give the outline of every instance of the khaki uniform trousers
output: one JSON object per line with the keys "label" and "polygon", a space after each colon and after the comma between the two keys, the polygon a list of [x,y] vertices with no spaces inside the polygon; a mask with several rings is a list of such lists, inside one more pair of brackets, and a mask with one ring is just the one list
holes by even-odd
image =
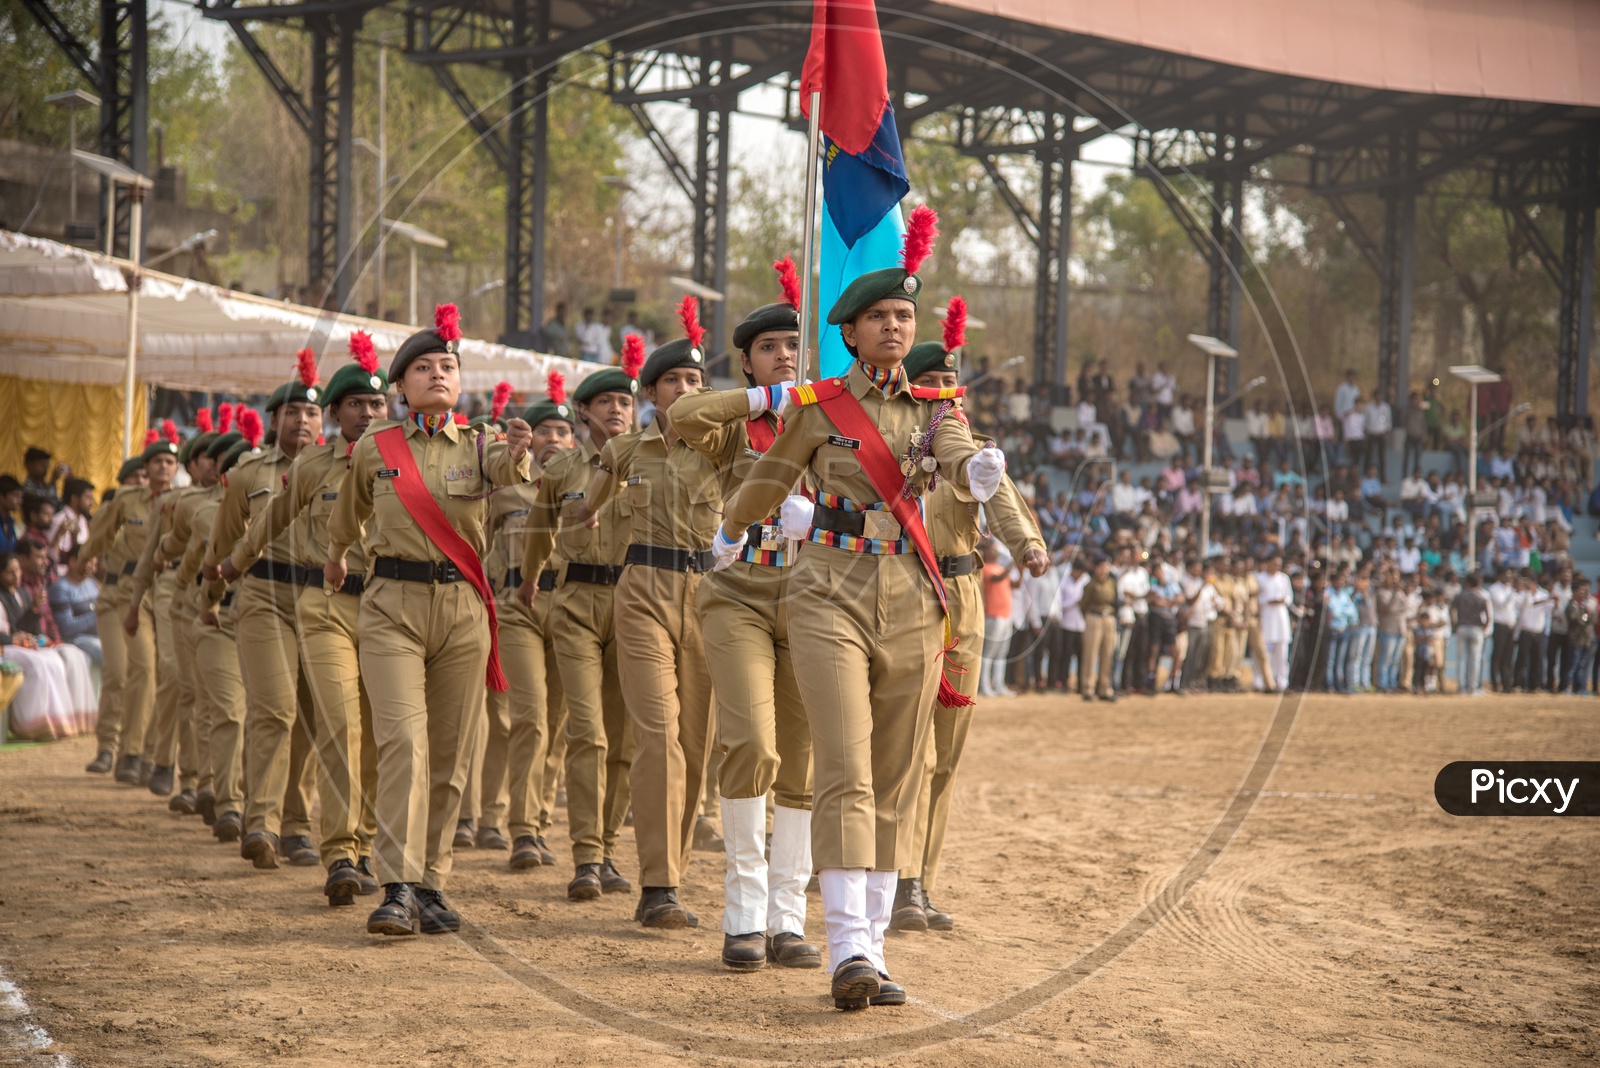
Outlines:
{"label": "khaki uniform trousers", "polygon": [[507,643],[507,612],[500,615],[500,645],[502,665],[508,679],[508,693],[497,693],[485,687],[483,707],[479,714],[484,720],[475,734],[476,744],[469,758],[468,775],[463,791],[459,819],[477,821],[479,827],[493,827],[503,830],[503,820],[508,806],[510,717],[510,692],[517,685],[512,681],[510,655]]}
{"label": "khaki uniform trousers", "polygon": [[1111,614],[1094,614],[1085,612],[1084,619],[1083,645],[1079,665],[1079,692],[1085,696],[1093,692],[1100,696],[1111,696],[1114,692],[1113,679],[1114,659],[1117,630],[1115,616]]}
{"label": "khaki uniform trousers", "polygon": [[637,750],[631,768],[635,834],[643,887],[678,887],[688,858],[713,739],[710,685],[695,598],[701,575],[636,564],[626,566],[615,590],[615,627],[618,644],[624,653],[617,662]]}
{"label": "khaki uniform trousers", "polygon": [[315,772],[307,766],[313,751],[314,710],[307,676],[302,672],[296,626],[297,600],[304,587],[245,575],[238,583],[235,600],[237,647],[246,697],[244,776],[246,796],[244,815],[246,832],[263,831],[284,836],[311,834],[311,792]]}
{"label": "khaki uniform trousers", "polygon": [[568,712],[564,733],[568,828],[574,864],[599,863],[614,855],[631,797],[630,769],[634,751],[633,736],[620,681],[613,608],[614,586],[567,581],[552,593],[540,593],[535,601],[552,598],[547,632],[553,635],[556,665]]}
{"label": "khaki uniform trousers", "polygon": [[716,738],[721,757],[717,782],[721,796],[732,799],[765,797],[770,789],[778,806],[802,810],[811,808],[811,734],[795,677],[789,641],[786,569],[737,562],[730,570],[701,582],[697,595],[707,663],[716,702]]}
{"label": "khaki uniform trousers", "polygon": [[236,639],[236,613],[231,604],[218,609],[219,626],[213,627],[197,621],[195,657],[206,700],[205,746],[208,753],[210,784],[215,796],[215,808],[218,815],[230,812],[244,814],[243,768],[246,703]]}
{"label": "khaki uniform trousers", "polygon": [[362,597],[358,620],[360,669],[370,700],[377,763],[375,874],[380,883],[407,882],[442,891],[451,868],[453,836],[473,750],[484,719],[481,714],[490,641],[485,607],[469,582],[430,584],[374,577]]}
{"label": "khaki uniform trousers", "polygon": [[[511,838],[542,835],[552,824],[557,775],[556,770],[565,751],[564,731],[566,702],[553,643],[546,635],[552,590],[536,600],[532,612],[517,601],[502,615],[501,644],[509,686],[509,735],[501,781],[509,781],[508,809],[502,806]],[[493,763],[485,763],[486,773]]]}
{"label": "khaki uniform trousers", "polygon": [[[932,753],[927,757],[918,799],[911,863],[900,872],[902,878],[922,878],[924,890],[934,887],[952,803],[954,780],[973,717],[973,705],[946,709],[935,697],[933,705]],[[976,694],[980,670],[984,618],[980,572],[947,579],[947,597],[951,612],[951,626],[958,643],[948,655],[947,677],[958,692],[972,699]]]}
{"label": "khaki uniform trousers", "polygon": [[115,595],[114,588],[108,588],[96,603],[96,627],[102,650],[101,686],[96,734],[98,750],[117,751],[123,727],[124,694],[127,671],[127,637],[122,625],[126,609],[126,602]]}
{"label": "khaki uniform trousers", "polygon": [[1216,679],[1236,678],[1245,636],[1245,629],[1219,620],[1213,627],[1213,642],[1209,675]]}
{"label": "khaki uniform trousers", "polygon": [[299,593],[297,618],[301,661],[309,681],[316,717],[315,732],[321,861],[326,868],[341,858],[355,862],[370,852],[375,829],[376,759],[368,694],[360,673],[357,630],[361,598],[343,593],[325,594],[321,588],[307,587]]}
{"label": "khaki uniform trousers", "polygon": [[1262,637],[1261,627],[1258,620],[1252,620],[1248,626],[1246,636],[1246,646],[1252,661],[1255,675],[1262,680],[1265,688],[1269,692],[1277,689],[1277,681],[1274,677]]}
{"label": "khaki uniform trousers", "polygon": [[940,665],[944,618],[930,581],[915,554],[874,556],[808,543],[801,551],[789,580],[789,635],[797,679],[811,729],[814,773],[813,844],[814,869],[857,868],[897,871],[912,862],[914,826]]}
{"label": "khaki uniform trousers", "polygon": [[[155,623],[152,598],[148,592],[141,602],[138,632],[132,637],[124,636],[126,667],[122,695],[121,756],[145,756],[150,747],[158,671]],[[123,605],[119,609],[116,621],[119,628],[129,606]]]}
{"label": "khaki uniform trousers", "polygon": [[181,765],[179,786],[192,789],[198,775],[192,715],[194,697],[192,671],[193,659],[185,648],[180,658],[180,636],[189,632],[188,612],[176,596],[176,575],[169,567],[154,578],[152,586],[153,613],[156,623],[156,646],[159,671],[149,747],[154,764],[165,767]]}

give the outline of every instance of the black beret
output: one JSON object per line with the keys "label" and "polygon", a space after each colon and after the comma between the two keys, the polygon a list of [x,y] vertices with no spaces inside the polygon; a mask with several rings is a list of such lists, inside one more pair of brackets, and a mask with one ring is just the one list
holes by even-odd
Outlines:
{"label": "black beret", "polygon": [[772,331],[799,331],[798,314],[794,307],[785,301],[761,306],[752,312],[734,328],[732,338],[734,346],[739,349],[748,352],[750,346],[761,333]]}
{"label": "black beret", "polygon": [[388,376],[390,383],[398,383],[411,362],[420,356],[435,353],[448,353],[454,355],[459,354],[459,340],[447,341],[442,339],[435,328],[429,327],[418,331],[412,335],[400,346],[392,360]]}
{"label": "black beret", "polygon": [[648,357],[641,371],[638,382],[643,387],[652,386],[665,372],[686,366],[704,371],[705,355],[702,350],[693,346],[687,338],[679,338],[661,345]]}

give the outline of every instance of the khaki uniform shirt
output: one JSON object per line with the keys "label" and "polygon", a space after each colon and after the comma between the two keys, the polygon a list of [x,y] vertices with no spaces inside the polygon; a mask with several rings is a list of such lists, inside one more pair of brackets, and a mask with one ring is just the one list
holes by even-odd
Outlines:
{"label": "khaki uniform shirt", "polygon": [[[266,553],[274,559],[320,570],[328,555],[328,522],[334,510],[349,463],[350,444],[341,437],[329,444],[305,446],[289,467],[284,491],[272,494],[266,507],[254,515],[244,536],[236,544],[232,552],[233,566],[243,573]],[[351,545],[345,556],[350,575],[365,574],[368,561],[361,541]]]}
{"label": "khaki uniform shirt", "polygon": [[607,442],[595,464],[599,474],[589,483],[591,513],[601,508],[615,492],[626,496],[631,510],[633,543],[693,551],[709,549],[723,509],[722,487],[712,463],[680,437],[669,449],[659,419],[640,433],[619,436]]}
{"label": "khaki uniform shirt", "polygon": [[[506,600],[514,592],[515,584],[506,584],[505,579],[513,568],[521,570],[535,517],[533,509],[543,480],[536,483],[509,487],[496,491],[489,499],[488,533],[490,549],[485,561],[486,574],[497,592],[497,599]],[[558,556],[549,556],[542,569],[560,572],[563,563]],[[523,573],[523,579],[536,582],[540,575]]]}
{"label": "khaki uniform shirt", "polygon": [[[587,501],[587,489],[594,475],[594,462],[600,452],[588,440],[579,447],[560,453],[551,460],[541,477],[527,521],[521,567],[525,578],[536,578],[539,572],[551,566],[552,552],[565,561],[600,566],[621,566],[632,535],[632,510],[626,494],[614,494],[597,510],[598,522],[592,529],[577,517]],[[618,437],[636,437],[636,431]]]}
{"label": "khaki uniform shirt", "polygon": [[160,553],[160,547],[177,526],[179,511],[183,511],[183,520],[186,529],[190,510],[184,506],[192,499],[204,493],[204,489],[197,485],[170,490],[163,494],[152,518],[142,551],[133,574],[128,580],[130,584],[129,597],[141,600],[158,575],[157,565],[169,563],[169,559]]}
{"label": "khaki uniform shirt", "polygon": [[[942,558],[959,557],[974,553],[982,536],[977,520],[978,503],[963,500],[948,482],[941,482],[925,499],[925,523],[935,554]],[[1043,551],[1045,547],[1042,535],[1009,475],[1002,477],[1000,487],[993,498],[981,506],[993,534],[1004,544],[1019,567],[1027,550],[1036,548]]]}
{"label": "khaki uniform shirt", "polygon": [[[256,515],[265,510],[273,494],[281,490],[292,461],[275,445],[261,452],[241,459],[222,479],[225,492],[214,518],[214,524],[203,567],[218,566],[224,558],[230,556]],[[288,563],[287,547],[274,543],[265,554],[272,559]],[[272,550],[281,548],[285,555],[276,555]]]}
{"label": "khaki uniform shirt", "polygon": [[[119,575],[119,586],[129,578],[122,574],[129,563],[137,563],[143,553],[147,540],[157,522],[159,506],[164,503],[165,493],[157,498],[148,487],[126,487],[118,491],[114,498],[98,511],[91,526],[90,536],[80,552],[85,560],[105,553],[108,565],[106,575]],[[127,592],[118,595],[121,603],[129,603]],[[112,562],[117,564],[116,572],[109,569]]]}
{"label": "khaki uniform shirt", "polygon": [[186,539],[182,545],[177,545],[178,525],[164,540],[160,551],[164,558],[176,560],[176,596],[187,598],[192,607],[203,611],[211,606],[201,591],[200,568],[208,546],[210,531],[225,491],[221,483],[192,497],[193,506],[190,510]]}
{"label": "khaki uniform shirt", "polygon": [[480,427],[469,427],[450,421],[431,437],[414,420],[374,422],[353,450],[328,527],[329,557],[344,556],[366,533],[369,561],[381,557],[438,563],[448,559],[401,502],[392,470],[387,468],[378,450],[376,434],[400,425],[422,480],[452,526],[481,559],[486,549],[485,498],[492,488],[530,482],[531,452],[514,462],[504,436]]}

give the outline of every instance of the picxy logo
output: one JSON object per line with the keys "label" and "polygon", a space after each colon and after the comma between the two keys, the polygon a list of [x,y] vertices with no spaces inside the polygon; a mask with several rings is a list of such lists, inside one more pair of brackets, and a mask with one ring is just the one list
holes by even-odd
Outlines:
{"label": "picxy logo", "polygon": [[1445,766],[1435,779],[1435,798],[1447,814],[1465,816],[1600,816],[1600,790],[1593,785],[1600,782],[1600,762],[1554,761],[1458,761]]}

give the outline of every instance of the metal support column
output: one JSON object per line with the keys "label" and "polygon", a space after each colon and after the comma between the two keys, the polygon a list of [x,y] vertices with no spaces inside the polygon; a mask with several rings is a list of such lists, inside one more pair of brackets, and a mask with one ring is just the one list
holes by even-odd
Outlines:
{"label": "metal support column", "polygon": [[355,37],[362,20],[360,12],[339,15],[337,27],[337,101],[334,125],[334,272],[332,306],[348,312],[357,265],[351,243],[354,212],[352,177],[354,148],[353,134],[355,72],[354,51]]}
{"label": "metal support column", "polygon": [[1377,390],[1397,412],[1401,411],[1409,392],[1409,352],[1412,324],[1412,304],[1415,252],[1416,185],[1404,178],[1415,169],[1416,153],[1415,131],[1393,133],[1390,155],[1391,172],[1396,182],[1384,191],[1384,231],[1380,280],[1379,339]]}
{"label": "metal support column", "polygon": [[[696,139],[693,250],[693,280],[726,295],[727,285],[728,182],[730,157],[731,113],[736,103],[737,89],[726,94],[711,92],[696,99]],[[698,79],[703,87],[717,86],[728,77],[730,61],[727,56],[731,38],[724,36],[708,44]],[[708,333],[707,352],[714,355],[725,351],[728,341],[726,300],[713,302],[708,322],[701,316]]]}
{"label": "metal support column", "polygon": [[[146,0],[101,0],[98,78],[98,91],[101,98],[100,154],[126,163],[139,173],[148,175],[148,25]],[[102,235],[110,225],[115,236],[110,245],[117,255],[130,256],[128,238],[131,221],[128,201],[124,200],[115,208],[115,219],[102,219]]]}
{"label": "metal support column", "polygon": [[337,33],[326,18],[307,20],[310,33],[310,70],[309,89],[310,107],[307,254],[307,283],[311,302],[322,306],[326,301],[336,268],[337,224],[337,106],[333,95],[337,92]]}
{"label": "metal support column", "polygon": [[1077,141],[1069,139],[1070,128],[1064,115],[1046,115],[1037,156],[1040,166],[1040,198],[1037,222],[1034,335],[1034,380],[1060,389],[1067,381],[1068,298],[1069,280],[1067,265],[1071,250],[1072,165],[1077,153]]}
{"label": "metal support column", "polygon": [[1558,347],[1558,382],[1557,415],[1563,427],[1588,413],[1589,364],[1593,333],[1593,304],[1597,202],[1600,198],[1600,140],[1591,138],[1571,146],[1570,167],[1572,198],[1565,204]]}
{"label": "metal support column", "polygon": [[[540,331],[546,318],[544,286],[545,276],[549,72],[540,70],[527,58],[516,58],[506,64],[512,82],[507,127],[507,171],[505,297],[503,342],[536,346],[542,343]],[[536,4],[514,4],[511,48],[522,48],[549,43],[549,0],[541,0]]]}
{"label": "metal support column", "polygon": [[[1213,179],[1210,228],[1210,240],[1208,244],[1207,332],[1237,350],[1240,339],[1242,246],[1238,235],[1242,221],[1243,175],[1233,173]],[[1221,360],[1222,381],[1216,383],[1217,392],[1227,397],[1238,391],[1238,359]],[[1235,399],[1225,411],[1226,416],[1237,417],[1240,403]],[[1219,136],[1219,157],[1223,141]]]}

